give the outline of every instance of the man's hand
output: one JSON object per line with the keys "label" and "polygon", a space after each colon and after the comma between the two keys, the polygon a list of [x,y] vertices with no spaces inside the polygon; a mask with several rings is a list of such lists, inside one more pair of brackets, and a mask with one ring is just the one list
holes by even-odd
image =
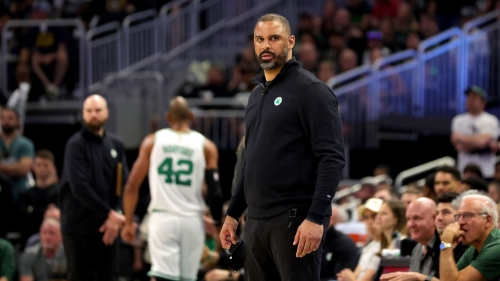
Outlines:
{"label": "man's hand", "polygon": [[316,224],[306,219],[302,223],[299,227],[295,236],[294,240],[293,245],[298,245],[296,255],[296,257],[304,257],[305,255],[317,250],[319,248],[322,238],[324,229],[323,225]]}
{"label": "man's hand", "polygon": [[125,216],[113,210],[111,210],[108,215],[108,220],[109,220],[113,222],[121,227],[122,227],[125,222]]}
{"label": "man's hand", "polygon": [[345,269],[338,273],[337,272],[337,277],[338,281],[356,281],[356,278],[352,270],[348,269]]}
{"label": "man's hand", "polygon": [[414,272],[395,272],[391,273],[383,274],[380,278],[381,281],[424,281],[427,276],[420,273]]}
{"label": "man's hand", "polygon": [[459,242],[461,237],[464,233],[465,232],[460,229],[460,225],[457,223],[459,222],[455,222],[450,224],[443,230],[443,233],[441,237],[441,241],[448,243],[450,243],[455,244]]}
{"label": "man's hand", "polygon": [[206,281],[218,281],[235,280],[231,278],[230,277],[230,273],[228,270],[216,269],[212,269],[206,273],[204,278],[205,278]]}
{"label": "man's hand", "polygon": [[133,224],[127,223],[126,222],[121,231],[121,236],[122,240],[126,242],[131,244],[134,242],[136,233],[137,225],[138,224],[132,223]]}
{"label": "man's hand", "polygon": [[103,237],[102,239],[104,244],[107,245],[112,245],[118,234],[120,226],[113,221],[109,219],[104,222],[104,224],[99,228],[99,232],[103,233]]}
{"label": "man's hand", "polygon": [[222,248],[227,249],[227,250],[230,248],[231,244],[235,244],[237,243],[237,239],[236,232],[238,225],[238,221],[234,218],[230,216],[226,216],[225,220],[219,235],[221,243]]}

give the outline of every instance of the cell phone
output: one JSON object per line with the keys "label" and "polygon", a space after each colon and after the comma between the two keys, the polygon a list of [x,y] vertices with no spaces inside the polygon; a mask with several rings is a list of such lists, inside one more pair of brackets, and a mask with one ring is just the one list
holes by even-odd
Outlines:
{"label": "cell phone", "polygon": [[228,251],[229,251],[230,254],[232,254],[238,247],[241,243],[241,239],[238,239],[236,244],[231,243],[231,245]]}

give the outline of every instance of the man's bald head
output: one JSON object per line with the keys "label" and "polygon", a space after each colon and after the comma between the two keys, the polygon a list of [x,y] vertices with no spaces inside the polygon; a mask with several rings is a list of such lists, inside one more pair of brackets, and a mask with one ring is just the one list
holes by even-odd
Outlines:
{"label": "man's bald head", "polygon": [[170,101],[168,114],[167,117],[169,122],[184,122],[192,120],[193,117],[191,111],[189,107],[189,104],[185,98],[179,96],[174,98]]}
{"label": "man's bald head", "polygon": [[278,14],[270,13],[262,16],[258,19],[257,24],[260,22],[276,22],[280,23],[287,37],[291,35],[291,30],[289,22],[286,18]]}
{"label": "man's bald head", "polygon": [[431,210],[435,210],[436,206],[436,204],[432,199],[425,197],[421,197],[411,202],[409,206],[413,204],[415,204],[415,206],[420,208],[421,207],[426,208]]}
{"label": "man's bald head", "polygon": [[102,107],[107,109],[107,102],[105,98],[100,95],[96,94],[94,94],[87,97],[84,102],[83,105],[84,111],[86,107],[93,105],[97,105],[102,106]]}
{"label": "man's bald head", "polygon": [[417,199],[410,203],[407,209],[406,215],[407,221],[407,227],[409,231],[411,238],[416,241],[424,245],[431,240],[434,235],[435,229],[436,205],[434,201],[426,197],[422,197]]}
{"label": "man's bald head", "polygon": [[104,125],[107,120],[109,115],[106,101],[101,95],[93,94],[85,99],[83,106],[83,117],[86,128],[90,131],[94,133],[99,133],[103,132]]}

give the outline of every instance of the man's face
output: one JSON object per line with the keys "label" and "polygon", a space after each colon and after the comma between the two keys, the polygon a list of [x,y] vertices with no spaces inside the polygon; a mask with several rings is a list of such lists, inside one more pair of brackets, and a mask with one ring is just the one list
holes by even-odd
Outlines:
{"label": "man's face", "polygon": [[476,114],[482,112],[484,109],[485,102],[482,97],[477,94],[473,93],[469,93],[466,98],[466,107],[468,112],[472,114]]}
{"label": "man's face", "polygon": [[12,134],[18,127],[19,125],[19,121],[15,113],[11,110],[2,110],[0,114],[0,121],[2,129],[2,132],[8,135]]}
{"label": "man's face", "polygon": [[470,245],[475,242],[482,238],[487,230],[487,228],[491,226],[490,216],[488,220],[488,215],[481,215],[481,203],[478,199],[472,198],[465,198],[460,205],[457,214],[462,214],[461,218],[458,221],[460,228],[464,233],[462,236],[462,242],[467,245]]}
{"label": "man's face", "polygon": [[408,207],[406,212],[407,222],[407,227],[409,232],[412,239],[420,243],[427,243],[434,235],[434,230],[435,228],[434,223],[436,214],[429,212],[427,208],[422,208],[421,205],[416,202]]}
{"label": "man's face", "polygon": [[43,249],[47,249],[52,250],[57,249],[61,242],[61,235],[60,228],[56,225],[48,224],[41,226],[40,234],[40,238],[41,244]]}
{"label": "man's face", "polygon": [[455,222],[454,217],[454,215],[458,212],[452,207],[451,203],[438,203],[436,210],[436,217],[435,221],[437,232],[441,235],[446,227],[448,225],[454,222]]}
{"label": "man's face", "polygon": [[34,163],[33,170],[36,178],[44,180],[52,176],[55,170],[54,164],[49,160],[44,158],[38,157],[36,157]]}
{"label": "man's face", "polygon": [[268,21],[264,22],[258,22],[254,31],[254,40],[255,56],[262,68],[266,70],[275,69],[285,64],[288,59],[289,51],[293,47],[295,39],[294,36],[289,36],[286,32],[281,24],[277,21]]}
{"label": "man's face", "polygon": [[435,184],[434,186],[437,196],[443,195],[444,193],[451,192],[458,192],[459,190],[460,185],[460,181],[457,180],[453,178],[452,174],[443,172],[437,172],[435,176]]}
{"label": "man's face", "polygon": [[96,132],[100,130],[104,125],[108,117],[108,111],[103,101],[92,99],[84,103],[83,113],[83,117],[85,125],[88,130],[92,132]]}

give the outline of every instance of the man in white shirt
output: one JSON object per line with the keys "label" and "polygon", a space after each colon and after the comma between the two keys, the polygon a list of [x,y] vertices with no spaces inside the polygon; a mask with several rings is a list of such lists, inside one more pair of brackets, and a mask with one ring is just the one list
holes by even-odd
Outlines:
{"label": "man in white shirt", "polygon": [[473,86],[465,91],[467,96],[466,103],[467,113],[460,114],[454,117],[452,121],[452,129],[451,141],[458,153],[458,168],[462,173],[465,166],[469,164],[475,164],[479,166],[485,178],[491,178],[494,176],[495,158],[495,154],[498,149],[497,139],[499,135],[499,120],[494,116],[484,111],[487,100],[487,95],[485,91],[477,86]]}

